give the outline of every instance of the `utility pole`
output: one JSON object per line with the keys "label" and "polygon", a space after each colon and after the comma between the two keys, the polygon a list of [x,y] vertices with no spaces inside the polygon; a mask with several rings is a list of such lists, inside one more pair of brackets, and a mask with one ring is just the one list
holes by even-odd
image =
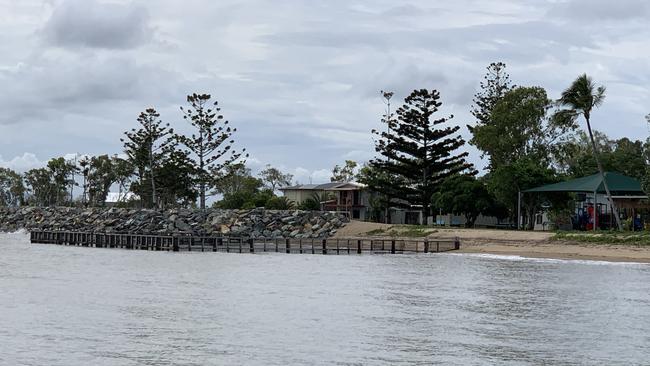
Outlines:
{"label": "utility pole", "polygon": [[[386,105],[386,109],[385,120],[387,123],[388,133],[390,134],[391,130],[391,126],[390,124],[392,119],[391,108],[391,99],[395,92],[386,92],[381,89],[380,93]],[[391,200],[389,196],[386,196],[385,219],[385,223],[388,224],[390,223],[389,214],[390,216],[390,206]]]}

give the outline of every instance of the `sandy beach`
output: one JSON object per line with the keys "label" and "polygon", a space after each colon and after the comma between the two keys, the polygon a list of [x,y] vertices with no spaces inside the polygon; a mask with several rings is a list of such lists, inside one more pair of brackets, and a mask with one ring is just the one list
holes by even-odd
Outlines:
{"label": "sandy beach", "polygon": [[[577,242],[551,240],[553,233],[545,232],[519,231],[484,229],[445,228],[429,228],[428,238],[449,238],[458,237],[461,242],[461,253],[477,253],[507,255],[516,255],[525,257],[540,258],[594,260],[650,263],[650,246],[596,244]],[[365,236],[369,232],[399,230],[405,228],[401,226],[353,221],[337,232],[336,237],[350,237]]]}

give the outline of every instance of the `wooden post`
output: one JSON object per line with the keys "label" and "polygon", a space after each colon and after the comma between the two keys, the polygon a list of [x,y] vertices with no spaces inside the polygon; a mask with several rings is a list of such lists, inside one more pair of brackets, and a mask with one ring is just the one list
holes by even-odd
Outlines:
{"label": "wooden post", "polygon": [[357,254],[361,254],[362,252],[362,240],[358,239],[360,240],[357,240]]}
{"label": "wooden post", "polygon": [[327,239],[322,239],[322,254],[327,254]]}
{"label": "wooden post", "polygon": [[340,254],[339,247],[339,241],[338,239],[334,239],[336,240],[336,254],[338,255]]}
{"label": "wooden post", "polygon": [[254,240],[253,238],[249,238],[248,240],[249,244],[250,253],[254,253]]}
{"label": "wooden post", "polygon": [[173,249],[171,249],[175,252],[178,252],[180,250],[179,245],[179,238],[177,237],[172,237],[172,239],[173,245],[172,243]]}
{"label": "wooden post", "polygon": [[396,244],[395,240],[392,240],[391,243],[391,254],[395,254],[396,250]]}
{"label": "wooden post", "polygon": [[285,250],[287,254],[290,254],[291,252],[290,240],[291,239],[287,238],[285,240]]}
{"label": "wooden post", "polygon": [[241,255],[242,251],[242,240],[243,240],[240,236],[239,241],[239,252]]}
{"label": "wooden post", "polygon": [[429,244],[428,240],[425,239],[424,244],[424,253],[428,253],[429,251]]}
{"label": "wooden post", "polygon": [[460,248],[460,242],[459,237],[455,237],[454,245],[454,249],[457,250],[461,249]]}

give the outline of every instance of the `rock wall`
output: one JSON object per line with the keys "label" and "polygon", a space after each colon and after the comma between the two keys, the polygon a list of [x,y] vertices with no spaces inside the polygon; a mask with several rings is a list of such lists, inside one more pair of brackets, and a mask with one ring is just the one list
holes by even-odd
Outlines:
{"label": "rock wall", "polygon": [[23,207],[21,208],[0,208],[0,231],[11,232],[19,229],[36,230],[57,230],[91,232],[146,234],[173,234],[216,235],[220,233],[226,235],[253,237],[323,238],[333,235],[347,220],[344,216],[335,213],[292,210],[283,211],[259,209],[245,210],[232,210],[210,209],[204,210],[178,209],[161,211],[137,209],[105,208],[106,209],[92,208],[87,209],[62,207],[51,208]]}

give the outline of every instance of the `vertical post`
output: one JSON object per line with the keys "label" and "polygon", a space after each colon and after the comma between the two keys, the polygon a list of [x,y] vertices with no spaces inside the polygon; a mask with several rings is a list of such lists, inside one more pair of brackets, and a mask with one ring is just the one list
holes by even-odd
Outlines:
{"label": "vertical post", "polygon": [[594,191],[594,195],[593,212],[594,217],[593,218],[593,231],[597,231],[597,222],[598,218],[597,207],[597,191]]}
{"label": "vertical post", "polygon": [[455,237],[454,245],[454,249],[457,250],[461,249],[460,248],[460,242],[459,237]]}
{"label": "vertical post", "polygon": [[240,238],[239,239],[239,253],[242,253],[242,240],[244,239]]}
{"label": "vertical post", "polygon": [[394,239],[391,242],[391,254],[395,254],[396,250],[396,243]]}
{"label": "vertical post", "polygon": [[291,249],[290,240],[291,239],[287,238],[285,240],[285,251],[288,255],[289,254],[291,253]]}
{"label": "vertical post", "polygon": [[518,191],[518,199],[517,218],[517,229],[520,230],[521,228],[521,207],[522,195],[521,191]]}
{"label": "vertical post", "polygon": [[427,239],[425,239],[424,244],[424,253],[428,253],[429,251],[429,243]]}
{"label": "vertical post", "polygon": [[327,239],[322,239],[322,254],[327,254]]}
{"label": "vertical post", "polygon": [[357,254],[361,254],[362,252],[362,240],[358,239],[357,242]]}
{"label": "vertical post", "polygon": [[179,238],[177,237],[172,237],[172,249],[174,252],[178,252],[179,250]]}
{"label": "vertical post", "polygon": [[250,253],[254,253],[254,240],[253,238],[249,238],[248,241],[249,243]]}

